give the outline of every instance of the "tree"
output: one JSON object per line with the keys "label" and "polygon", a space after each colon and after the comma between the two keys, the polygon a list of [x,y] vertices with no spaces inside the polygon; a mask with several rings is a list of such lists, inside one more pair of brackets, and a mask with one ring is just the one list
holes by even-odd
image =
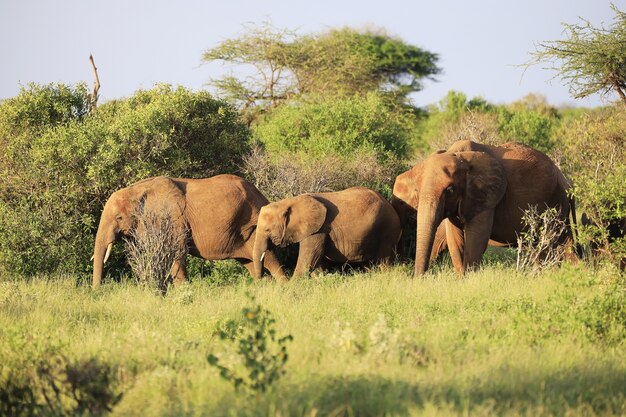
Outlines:
{"label": "tree", "polygon": [[253,25],[247,28],[247,32],[238,38],[225,40],[215,47],[204,52],[202,59],[207,62],[219,60],[235,65],[252,66],[253,74],[247,76],[243,79],[238,79],[231,72],[220,79],[210,80],[224,98],[232,102],[245,112],[249,108],[259,107],[264,108],[272,107],[285,100],[297,91],[297,83],[294,76],[288,70],[291,53],[289,46],[294,42],[295,34],[289,31],[275,29],[268,24],[257,26]]}
{"label": "tree", "polygon": [[375,91],[380,91],[404,99],[410,93],[422,89],[422,78],[432,78],[441,71],[437,64],[438,56],[385,34],[371,31],[360,32],[350,28],[334,29],[324,33],[301,36],[292,31],[275,29],[268,24],[252,26],[239,38],[226,40],[203,54],[204,62],[222,61],[236,65],[252,66],[253,74],[238,79],[232,73],[211,82],[224,97],[233,101],[253,119],[258,111],[264,111],[294,97],[345,97]]}
{"label": "tree", "polygon": [[564,24],[567,39],[543,42],[532,54],[534,59],[530,64],[546,62],[552,65],[547,68],[557,71],[557,75],[569,85],[570,93],[576,98],[583,98],[596,93],[605,95],[613,91],[617,93],[626,108],[626,13],[620,11],[614,4],[610,6],[616,14],[615,20],[608,28],[600,27],[595,27],[588,21],[581,18],[582,24]]}

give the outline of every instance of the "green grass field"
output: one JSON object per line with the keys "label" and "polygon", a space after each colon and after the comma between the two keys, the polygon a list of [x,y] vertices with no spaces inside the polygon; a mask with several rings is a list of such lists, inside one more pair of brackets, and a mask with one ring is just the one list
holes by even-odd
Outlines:
{"label": "green grass field", "polygon": [[[592,270],[581,264],[530,276],[496,264],[460,278],[445,266],[423,279],[412,279],[408,266],[347,275],[329,274],[283,285],[270,281],[253,284],[241,278],[236,284],[218,286],[197,279],[162,296],[133,283],[110,283],[95,291],[71,277],[0,282],[0,402],[5,413],[45,415],[81,413],[96,414],[106,408],[88,408],[90,403],[111,399],[111,416],[212,416],[221,415],[244,416],[512,415],[537,416],[626,415],[626,288],[624,276],[609,267]],[[224,364],[236,364],[235,345],[216,336],[228,320],[242,321],[242,307],[250,304],[247,291],[273,315],[278,336],[292,334],[285,375],[265,393],[252,394],[233,388],[206,359],[209,353],[217,355]],[[66,388],[71,381],[91,387],[78,394]]]}

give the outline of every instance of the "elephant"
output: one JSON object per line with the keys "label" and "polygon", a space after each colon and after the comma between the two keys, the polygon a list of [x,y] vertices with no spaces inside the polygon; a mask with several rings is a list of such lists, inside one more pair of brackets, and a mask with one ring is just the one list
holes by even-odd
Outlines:
{"label": "elephant", "polygon": [[[397,177],[393,189],[392,204],[398,213],[406,213],[413,209],[417,211],[415,275],[425,274],[433,254],[433,245],[436,239],[441,248],[442,232],[440,225],[444,220],[445,239],[455,270],[460,273],[479,267],[482,256],[489,242],[498,246],[516,245],[518,234],[524,230],[523,216],[526,209],[533,205],[558,209],[560,217],[566,222],[567,232],[556,244],[567,244],[572,242],[569,214],[574,202],[568,197],[567,190],[572,186],[553,161],[545,154],[528,146],[516,143],[507,143],[500,146],[485,145],[468,140],[455,142],[447,151],[438,151]],[[440,231],[438,240],[436,234],[438,226]]]}
{"label": "elephant", "polygon": [[[416,226],[417,211],[411,207],[396,200],[393,205],[397,212],[400,219],[401,227],[403,234],[410,230],[415,230]],[[445,218],[439,225],[436,230],[429,261],[429,265],[433,264],[438,258],[440,254],[447,250],[446,223],[449,221]],[[408,260],[409,246],[401,240],[398,247],[397,252],[402,260]],[[489,239],[488,245],[494,247],[505,247],[509,245]]]}
{"label": "elephant", "polygon": [[[252,255],[255,237],[257,219],[262,206],[269,202],[254,185],[235,175],[224,174],[202,179],[169,178],[164,176],[148,178],[116,191],[108,199],[102,212],[95,240],[93,260],[93,288],[100,286],[103,274],[103,267],[109,257],[114,241],[121,236],[128,236],[136,225],[136,216],[139,208],[164,210],[171,215],[177,230],[183,230],[188,234],[189,254],[208,260],[236,259],[244,265],[254,277]],[[277,280],[282,281],[286,280],[281,264],[272,252],[268,252],[266,267]],[[171,275],[177,285],[186,279],[185,256],[172,264]]]}
{"label": "elephant", "polygon": [[253,252],[255,273],[258,275],[262,268],[264,255],[268,248],[278,246],[283,247],[299,242],[299,253],[293,277],[300,277],[316,269],[322,260],[335,264],[359,264],[390,263],[395,255],[395,249],[401,232],[399,219],[391,204],[378,193],[365,187],[353,187],[342,191],[310,194],[305,194],[271,203],[261,209],[258,221],[256,239]]}

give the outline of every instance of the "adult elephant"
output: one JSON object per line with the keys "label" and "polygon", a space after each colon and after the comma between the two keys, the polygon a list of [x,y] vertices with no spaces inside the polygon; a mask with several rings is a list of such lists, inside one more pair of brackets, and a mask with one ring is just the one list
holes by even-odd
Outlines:
{"label": "adult elephant", "polygon": [[[417,221],[415,275],[421,275],[427,270],[431,256],[437,228],[444,219],[446,241],[455,269],[462,273],[468,268],[477,267],[490,240],[497,245],[512,245],[516,243],[518,233],[525,229],[522,218],[526,209],[533,205],[543,208],[549,207],[558,209],[562,218],[569,224],[570,201],[567,195],[569,183],[553,161],[543,153],[524,145],[513,143],[497,146],[485,145],[470,141],[455,142],[447,151],[438,151],[395,179],[392,203],[398,212],[407,211],[407,206],[417,211]],[[558,244],[571,240],[571,231],[568,226],[568,231]]]}
{"label": "adult elephant", "polygon": [[[261,276],[253,274],[252,255],[257,220],[260,208],[269,202],[253,185],[241,178],[233,175],[219,175],[210,178],[202,179],[190,179],[158,177],[143,180],[113,193],[104,206],[95,240],[93,263],[93,287],[97,287],[101,283],[104,264],[107,260],[114,242],[121,235],[128,235],[135,226],[137,213],[141,211],[158,210],[166,213],[172,218],[175,230],[188,232],[189,254],[208,260],[237,259],[256,277]],[[283,281],[285,277],[281,266],[273,253],[268,253],[266,267],[276,279]],[[177,283],[184,281],[186,274],[184,256],[172,265],[172,276]]]}
{"label": "adult elephant", "polygon": [[395,248],[400,236],[400,223],[397,215],[392,206],[379,193],[363,187],[353,187],[342,191],[302,195],[278,201],[263,207],[259,215],[254,252],[255,271],[258,275],[263,265],[263,255],[272,246],[285,246],[299,242],[299,253],[294,275],[296,277],[304,275],[317,267],[322,259],[338,264],[362,264],[382,262],[390,262],[395,255]]}

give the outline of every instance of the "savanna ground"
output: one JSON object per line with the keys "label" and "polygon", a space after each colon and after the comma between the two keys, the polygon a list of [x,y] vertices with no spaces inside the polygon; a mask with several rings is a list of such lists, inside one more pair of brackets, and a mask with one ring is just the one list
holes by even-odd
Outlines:
{"label": "savanna ground", "polygon": [[[323,274],[314,278],[281,285],[269,280],[253,283],[229,264],[213,274],[235,281],[227,284],[196,279],[162,296],[129,280],[109,283],[92,291],[85,277],[72,276],[14,281],[6,279],[0,283],[0,353],[3,413],[46,415],[100,414],[109,408],[112,415],[128,416],[165,415],[306,415],[514,415],[537,416],[566,415],[626,415],[626,296],[623,276],[610,266],[591,269],[585,262],[535,274],[516,273],[509,259],[491,254],[483,270],[460,277],[445,263],[424,278],[414,280],[408,265],[351,274]],[[263,394],[235,388],[207,360],[208,354],[215,354],[224,365],[237,363],[236,345],[217,336],[231,321],[243,323],[242,308],[254,304],[248,294],[272,314],[277,337],[292,334],[284,375]],[[19,405],[9,410],[10,399]]]}

